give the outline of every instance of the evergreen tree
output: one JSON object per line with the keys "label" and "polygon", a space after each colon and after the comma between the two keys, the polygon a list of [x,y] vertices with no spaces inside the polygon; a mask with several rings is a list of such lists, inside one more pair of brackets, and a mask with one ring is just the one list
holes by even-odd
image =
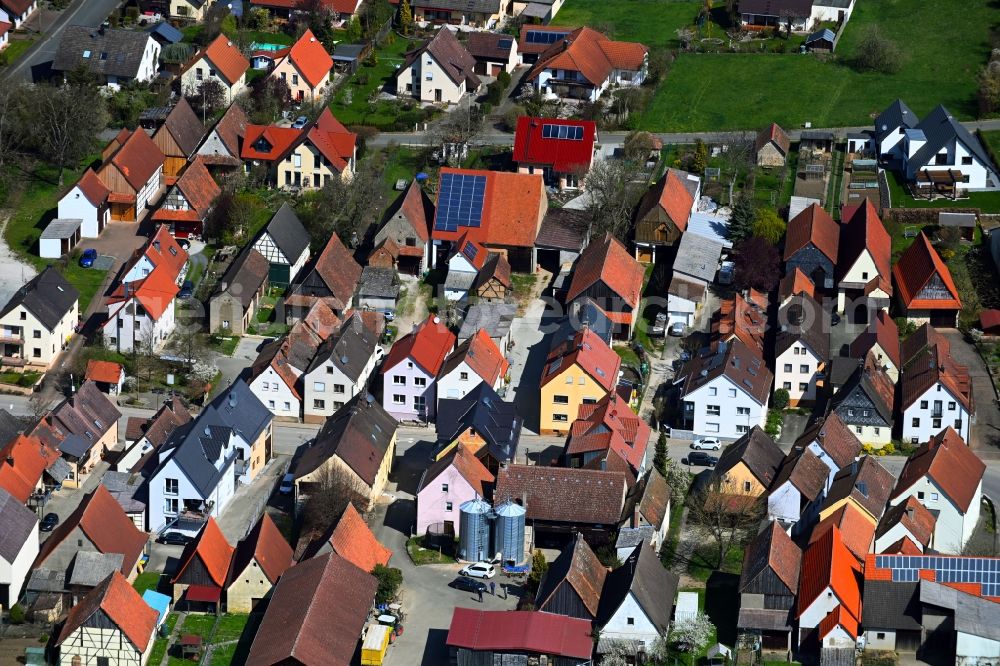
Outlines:
{"label": "evergreen tree", "polygon": [[666,469],[668,453],[667,446],[667,439],[665,433],[660,432],[655,445],[655,452],[653,462],[653,466],[662,476],[666,477],[667,473]]}
{"label": "evergreen tree", "polygon": [[412,12],[409,0],[401,0],[400,7],[400,25],[404,35],[408,35],[410,32],[412,24]]}
{"label": "evergreen tree", "polygon": [[698,174],[703,174],[708,165],[708,149],[704,142],[699,139],[696,143],[694,155],[692,163],[692,170]]}
{"label": "evergreen tree", "polygon": [[735,244],[749,237],[753,234],[753,226],[756,219],[756,211],[752,200],[743,193],[737,196],[732,205],[732,213],[729,221],[728,230],[728,238]]}

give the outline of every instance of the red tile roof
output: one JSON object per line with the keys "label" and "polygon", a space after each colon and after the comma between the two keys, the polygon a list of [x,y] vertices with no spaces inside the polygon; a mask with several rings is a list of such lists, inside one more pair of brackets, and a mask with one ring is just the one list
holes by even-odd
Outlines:
{"label": "red tile roof", "polygon": [[464,361],[472,371],[491,387],[495,385],[500,378],[506,375],[509,368],[509,364],[494,341],[484,329],[478,329],[475,334],[457,347],[444,363],[443,375],[451,371]]}
{"label": "red tile roof", "polygon": [[746,549],[739,588],[742,592],[753,580],[767,569],[772,570],[793,595],[798,590],[802,553],[799,547],[785,532],[777,521],[770,521],[767,526],[753,539]]}
{"label": "red tile roof", "polygon": [[122,367],[120,363],[92,359],[88,361],[86,370],[85,379],[103,383],[116,384],[120,381],[122,374]]}
{"label": "red tile roof", "polygon": [[783,155],[787,155],[790,147],[790,139],[783,129],[775,123],[772,124],[762,129],[757,135],[755,142],[755,151],[758,152],[769,143],[774,142]]}
{"label": "red tile roof", "polygon": [[195,557],[199,558],[206,571],[216,585],[221,588],[226,586],[229,572],[235,550],[228,542],[213,518],[209,517],[197,538],[186,546],[181,558],[181,562],[173,579],[173,583],[183,582],[183,576]]}
{"label": "red tile roof", "polygon": [[614,69],[637,71],[642,68],[648,51],[647,47],[638,43],[613,41],[603,34],[586,27],[582,27],[575,30],[564,39],[556,42],[540,55],[537,64],[528,72],[527,81],[536,78],[543,70],[550,69],[578,72],[591,84],[599,86],[608,80]]}
{"label": "red tile roof", "polygon": [[456,241],[466,232],[470,239],[487,246],[498,246],[533,247],[547,207],[547,199],[541,174],[526,174],[450,168],[446,167],[441,169],[440,173],[479,176],[487,178],[480,226],[473,228],[459,226],[456,231],[445,231],[435,228],[431,235],[435,240]]}
{"label": "red tile roof", "polygon": [[595,404],[590,405],[586,404],[580,406],[577,420],[572,424],[566,446],[566,453],[570,454],[602,450],[613,450],[626,460],[635,472],[639,469],[647,449],[651,432],[649,425],[635,414],[624,400],[614,393],[610,393]]}
{"label": "red tile roof", "polygon": [[206,215],[221,192],[221,189],[215,181],[206,167],[203,160],[199,155],[188,166],[177,182],[177,186],[183,194],[189,205],[201,215]]}
{"label": "red tile roof", "polygon": [[448,468],[453,467],[471,486],[478,496],[485,497],[488,486],[495,481],[495,477],[478,458],[475,451],[460,442],[452,451],[430,466],[422,480],[422,484],[418,492],[429,484]]}
{"label": "red tile roof", "polygon": [[[110,164],[118,170],[133,189],[137,191],[141,190],[160,168],[164,165],[165,157],[159,148],[144,131],[134,131],[122,145],[101,168],[101,174]],[[108,181],[102,181],[108,187],[113,190]]]}
{"label": "red tile roof", "polygon": [[711,327],[714,347],[720,342],[725,342],[735,337],[745,344],[749,348],[763,352],[765,331],[767,327],[767,301],[765,296],[762,305],[752,291],[749,300],[738,293],[734,294],[733,298],[722,301],[719,309],[713,316]]}
{"label": "red tile roof", "polygon": [[114,572],[96,587],[87,592],[71,610],[60,632],[56,645],[60,645],[99,611],[116,626],[139,653],[145,653],[157,624],[158,612],[149,606],[121,573]]}
{"label": "red tile roof", "polygon": [[[169,276],[166,270],[154,269],[147,278],[127,283],[121,283],[108,298],[108,306],[120,304],[124,307],[130,299],[134,298],[142,305],[153,320],[159,320],[172,302],[179,290],[173,278]],[[109,316],[109,322],[120,311],[118,307]]]}
{"label": "red tile roof", "polygon": [[870,253],[881,278],[888,280],[891,274],[891,238],[882,223],[874,206],[867,198],[864,204],[856,208],[844,207],[842,218],[847,223],[842,223],[841,242],[838,251],[838,266],[842,275],[850,268],[865,249]]}
{"label": "red tile roof", "polygon": [[810,244],[814,246],[836,266],[837,260],[840,236],[840,225],[820,206],[814,203],[790,220],[788,224],[785,243],[784,260],[787,261],[797,252]]}
{"label": "red tile roof", "polygon": [[333,59],[308,27],[301,36],[290,49],[287,57],[303,76],[308,84],[314,88],[323,82],[324,77],[328,75],[333,66]]}
{"label": "red tile roof", "polygon": [[685,184],[686,173],[670,168],[647,192],[643,197],[637,210],[636,219],[641,220],[647,217],[652,209],[660,207],[681,233],[686,229],[694,203],[694,195]]}
{"label": "red tile roof", "polygon": [[621,516],[627,485],[627,476],[622,472],[529,465],[511,464],[499,469],[494,499],[497,503],[507,499],[518,501],[526,498],[525,508],[528,519],[604,525],[617,523]]}
{"label": "red tile roof", "polygon": [[332,114],[330,109],[326,106],[315,123],[305,135],[305,139],[311,142],[319,151],[339,172],[343,172],[349,165],[350,160],[354,157],[357,141],[357,135],[347,130]]}
{"label": "red tile roof", "polygon": [[22,503],[26,503],[47,468],[51,466],[60,457],[58,452],[34,436],[20,434],[0,448],[0,486]]}
{"label": "red tile roof", "polygon": [[967,512],[973,500],[978,500],[976,493],[986,469],[985,463],[970,449],[954,429],[950,426],[915,450],[908,459],[901,472],[890,499],[895,499],[901,495],[920,479],[926,477],[932,480],[945,494],[951,502],[963,512]]}
{"label": "red tile roof", "polygon": [[828,525],[806,549],[803,556],[797,608],[797,615],[801,616],[820,595],[829,587],[847,611],[856,619],[860,617],[861,605],[860,575],[862,568],[858,561],[844,543],[842,533],[836,525]]}
{"label": "red tile roof", "polygon": [[919,555],[924,552],[909,536],[904,536],[884,548],[877,554]]}
{"label": "red tile roof", "polygon": [[823,533],[829,526],[834,525],[839,529],[844,543],[859,561],[864,561],[865,556],[870,552],[876,529],[876,525],[866,518],[862,512],[849,502],[845,504],[825,518],[814,528],[810,543],[822,538]]}
{"label": "red tile roof", "polygon": [[263,161],[278,161],[284,158],[291,149],[302,137],[306,131],[302,128],[298,129],[268,125],[259,125],[247,124],[240,156],[244,159]]}
{"label": "red tile roof", "polygon": [[365,572],[372,572],[376,565],[387,566],[393,552],[379,542],[363,518],[354,507],[353,503],[349,502],[330,538],[330,542],[333,549],[339,556],[347,560]]}
{"label": "red tile roof", "polygon": [[413,331],[395,342],[382,366],[383,375],[405,359],[411,359],[423,370],[433,377],[437,376],[447,355],[455,348],[456,336],[433,314],[432,314]]}
{"label": "red tile roof", "polygon": [[888,508],[879,523],[876,533],[877,538],[888,532],[897,524],[902,525],[921,547],[921,551],[929,545],[936,526],[936,516],[921,504],[915,496],[909,496],[906,501]]}
{"label": "red tile roof", "polygon": [[6,22],[0,22],[0,36],[7,34],[13,26],[13,24]]}
{"label": "red tile roof", "polygon": [[[926,310],[957,310],[962,308],[959,293],[948,268],[930,242],[922,230],[913,242],[902,254],[893,268],[893,275],[898,293],[904,306],[909,309]],[[931,298],[923,291],[929,287],[932,291],[942,287],[947,290],[948,298]]]}
{"label": "red tile roof", "polygon": [[[850,352],[852,358],[862,358],[877,344],[898,371],[901,367],[900,348],[898,328],[894,320],[884,310],[879,310],[873,323],[851,343]],[[870,329],[874,325],[874,332]]]}
{"label": "red tile roof", "polygon": [[505,653],[510,652],[566,657],[575,660],[589,660],[593,650],[592,626],[588,620],[539,611],[483,611],[458,607],[454,611],[446,642],[449,647],[464,648],[472,651]]}
{"label": "red tile roof", "polygon": [[576,364],[607,391],[611,391],[617,382],[621,359],[599,335],[589,328],[583,328],[571,339],[556,342],[549,353],[541,376],[540,386],[544,386],[555,377],[560,376],[564,370]]}
{"label": "red tile roof", "polygon": [[987,334],[996,335],[1000,327],[1000,310],[994,309],[986,309],[981,312],[980,317],[980,325],[982,330]]}
{"label": "red tile roof", "polygon": [[[618,296],[633,312],[639,306],[644,276],[644,268],[632,255],[619,240],[607,232],[602,240],[593,242],[584,249],[576,263],[573,273],[573,277],[566,298],[567,302],[573,300],[599,282],[607,286],[609,290]],[[612,303],[607,303],[612,311],[619,309]]]}
{"label": "red tile roof", "polygon": [[915,332],[909,336],[902,346],[903,366],[901,385],[901,405],[904,410],[910,406],[938,383],[942,384],[961,405],[969,412],[973,411],[973,387],[968,367],[957,363],[950,353],[950,343],[945,337],[929,324],[925,324]]}
{"label": "red tile roof", "polygon": [[815,285],[811,279],[797,266],[792,271],[784,276],[780,282],[779,287],[779,299],[782,303],[789,298],[796,295],[805,294],[814,299],[816,298]]}
{"label": "red tile roof", "polygon": [[[573,173],[586,171],[591,165],[597,133],[596,122],[590,121],[522,116],[518,120],[515,135],[513,161],[520,164],[531,165],[547,165],[559,173]],[[578,127],[583,129],[583,139],[551,138],[543,136],[543,127],[548,125]]]}
{"label": "red tile roof", "polygon": [[237,545],[234,552],[231,569],[228,576],[228,584],[232,584],[252,561],[256,562],[273,585],[293,563],[293,550],[266,511],[265,511],[249,533]]}
{"label": "red tile roof", "polygon": [[832,632],[838,626],[843,628],[852,638],[857,639],[859,632],[859,623],[857,618],[851,616],[850,612],[846,610],[843,605],[838,605],[820,622],[819,629],[819,638],[822,640]]}
{"label": "red tile roof", "polygon": [[78,182],[77,185],[90,203],[96,207],[100,206],[107,202],[110,191],[99,178],[92,168],[88,168]]}
{"label": "red tile roof", "polygon": [[806,447],[815,441],[819,446],[833,461],[838,467],[842,467],[853,461],[860,453],[862,445],[854,433],[835,412],[831,412],[827,417],[818,420],[805,431],[795,443],[796,447]]}
{"label": "red tile roof", "polygon": [[210,63],[214,65],[219,74],[232,85],[238,81],[250,67],[250,63],[243,55],[239,48],[224,35],[220,34],[216,39],[192,59],[191,64],[195,63],[203,56],[208,59]]}

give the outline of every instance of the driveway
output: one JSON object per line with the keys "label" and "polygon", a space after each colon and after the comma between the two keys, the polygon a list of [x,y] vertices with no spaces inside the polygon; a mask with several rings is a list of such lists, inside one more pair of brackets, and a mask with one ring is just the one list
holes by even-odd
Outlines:
{"label": "driveway", "polygon": [[550,347],[553,330],[562,311],[561,307],[556,311],[547,308],[548,302],[539,296],[549,281],[549,275],[541,272],[523,315],[514,318],[511,327],[511,338],[515,344],[507,356],[511,363],[510,373],[511,379],[507,400],[515,404],[519,413],[524,419],[524,430],[537,434],[539,421],[539,382]]}
{"label": "driveway", "polygon": [[1000,447],[1000,413],[987,367],[972,344],[966,341],[962,333],[956,329],[939,329],[949,341],[952,356],[959,364],[967,366],[972,380],[976,415],[971,430],[969,445],[975,448],[993,448]]}

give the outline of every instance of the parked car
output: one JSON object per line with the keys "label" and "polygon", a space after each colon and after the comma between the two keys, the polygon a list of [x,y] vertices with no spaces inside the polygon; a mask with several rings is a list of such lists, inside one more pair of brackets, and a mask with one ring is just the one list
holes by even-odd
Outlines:
{"label": "parked car", "polygon": [[383,313],[385,321],[389,322],[394,321],[395,317],[395,313],[391,310],[388,310]]}
{"label": "parked car", "polygon": [[683,322],[673,322],[669,327],[667,332],[669,336],[676,337],[680,337],[684,336],[685,326]]}
{"label": "parked car", "polygon": [[59,524],[60,520],[57,514],[53,513],[49,513],[44,516],[39,525],[39,531],[44,532],[50,532]]}
{"label": "parked car", "polygon": [[177,241],[180,248],[185,250],[185,251],[189,249],[191,244],[189,240],[185,239],[180,239]]}
{"label": "parked car", "polygon": [[734,277],[735,265],[733,261],[722,261],[718,274],[718,283],[721,285],[728,285],[732,283]]}
{"label": "parked car", "polygon": [[663,336],[665,332],[666,328],[667,317],[666,313],[661,312],[656,315],[654,323],[650,333],[650,335],[657,336]]}
{"label": "parked car", "polygon": [[167,545],[179,545],[184,546],[192,541],[192,537],[177,531],[169,531],[162,534],[157,540],[160,543]]}
{"label": "parked car", "polygon": [[81,267],[88,268],[92,267],[98,256],[96,249],[90,248],[84,250],[80,258],[79,263]]}
{"label": "parked car", "polygon": [[718,458],[716,457],[700,451],[694,451],[682,460],[682,464],[685,464],[689,466],[697,466],[714,467],[718,462]]}
{"label": "parked car", "polygon": [[298,116],[292,125],[292,129],[299,129],[305,126],[309,122],[307,116]]}
{"label": "parked car", "polygon": [[486,584],[478,580],[463,576],[459,576],[450,582],[449,586],[459,590],[464,590],[474,593],[485,592],[487,588]]}
{"label": "parked car", "polygon": [[691,356],[690,352],[682,350],[679,355],[679,360],[683,361],[681,362],[686,362],[691,360],[692,356]]}
{"label": "parked car", "polygon": [[289,474],[285,474],[279,486],[279,493],[283,495],[287,495],[291,494],[294,486],[294,478],[295,478],[293,474],[287,473]]}
{"label": "parked car", "polygon": [[190,299],[193,295],[194,286],[192,281],[186,279],[182,284],[181,288],[178,294],[178,299]]}
{"label": "parked car", "polygon": [[699,438],[692,442],[691,447],[692,449],[701,450],[718,450],[722,447],[719,438],[709,437],[704,438]]}
{"label": "parked car", "polygon": [[487,579],[495,577],[496,572],[495,567],[489,563],[483,562],[479,562],[477,563],[471,564],[461,569],[459,573],[460,575],[475,578],[483,578]]}

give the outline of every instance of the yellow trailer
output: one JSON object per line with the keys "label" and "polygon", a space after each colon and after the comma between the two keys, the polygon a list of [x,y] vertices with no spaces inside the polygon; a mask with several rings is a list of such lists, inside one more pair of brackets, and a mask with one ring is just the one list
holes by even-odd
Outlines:
{"label": "yellow trailer", "polygon": [[384,625],[370,625],[367,631],[363,642],[361,654],[361,664],[364,666],[381,666],[383,662],[390,640],[390,636],[392,631],[391,627]]}

